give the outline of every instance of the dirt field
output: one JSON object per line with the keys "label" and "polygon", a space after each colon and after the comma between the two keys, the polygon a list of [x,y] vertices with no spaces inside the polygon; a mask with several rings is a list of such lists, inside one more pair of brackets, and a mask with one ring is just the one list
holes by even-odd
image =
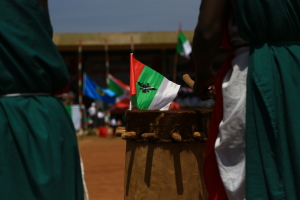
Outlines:
{"label": "dirt field", "polygon": [[85,178],[86,183],[89,196],[89,200],[120,200],[124,199],[124,177],[125,159],[126,141],[119,138],[102,138],[95,136],[86,136],[82,138],[78,138],[79,145],[80,151],[84,166]]}

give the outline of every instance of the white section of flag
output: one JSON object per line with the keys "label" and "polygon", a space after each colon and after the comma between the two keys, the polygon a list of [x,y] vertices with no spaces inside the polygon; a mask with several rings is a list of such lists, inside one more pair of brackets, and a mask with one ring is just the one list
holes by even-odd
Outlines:
{"label": "white section of flag", "polygon": [[180,86],[180,85],[177,84],[170,81],[166,78],[164,76],[164,78],[161,84],[148,109],[149,110],[161,109],[172,102],[175,98],[179,90]]}
{"label": "white section of flag", "polygon": [[185,57],[189,59],[190,58],[189,55],[192,51],[192,48],[188,40],[186,40],[183,44],[183,50],[180,54],[180,55]]}

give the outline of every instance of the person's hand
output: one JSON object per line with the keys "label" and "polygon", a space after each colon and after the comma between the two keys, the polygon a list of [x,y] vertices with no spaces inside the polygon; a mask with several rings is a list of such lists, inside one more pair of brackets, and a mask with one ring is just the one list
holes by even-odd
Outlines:
{"label": "person's hand", "polygon": [[195,95],[199,97],[202,101],[210,99],[214,99],[215,94],[214,91],[210,90],[209,87],[213,84],[214,78],[214,76],[212,72],[207,76],[205,77],[196,76],[195,82],[193,87],[193,91],[195,94]]}

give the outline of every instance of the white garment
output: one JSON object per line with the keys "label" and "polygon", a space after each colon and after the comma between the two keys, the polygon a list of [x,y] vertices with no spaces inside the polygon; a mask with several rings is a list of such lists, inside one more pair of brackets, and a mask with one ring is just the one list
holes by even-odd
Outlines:
{"label": "white garment", "polygon": [[117,126],[117,122],[116,119],[112,118],[114,119],[111,119],[110,125],[113,126]]}
{"label": "white garment", "polygon": [[223,119],[219,125],[219,134],[215,143],[215,151],[221,178],[223,182],[229,200],[241,200],[246,199],[245,190],[245,128],[246,106],[246,86],[248,65],[249,47],[242,47],[235,51],[234,59],[232,61],[232,67],[225,77],[222,84],[223,100]]}
{"label": "white garment", "polygon": [[89,107],[88,111],[90,116],[95,116],[96,114],[96,107],[94,106],[90,106],[92,107]]}
{"label": "white garment", "polygon": [[99,119],[104,118],[104,113],[99,111],[98,110],[97,116]]}

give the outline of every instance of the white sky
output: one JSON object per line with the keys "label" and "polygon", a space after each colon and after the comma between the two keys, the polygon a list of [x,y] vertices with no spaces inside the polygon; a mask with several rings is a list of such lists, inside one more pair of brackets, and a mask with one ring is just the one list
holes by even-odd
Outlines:
{"label": "white sky", "polygon": [[159,31],[170,31],[177,30],[180,22],[182,25],[182,30],[194,30],[197,20],[201,0],[48,0],[49,8],[52,25],[55,33],[96,32],[128,32]]}

